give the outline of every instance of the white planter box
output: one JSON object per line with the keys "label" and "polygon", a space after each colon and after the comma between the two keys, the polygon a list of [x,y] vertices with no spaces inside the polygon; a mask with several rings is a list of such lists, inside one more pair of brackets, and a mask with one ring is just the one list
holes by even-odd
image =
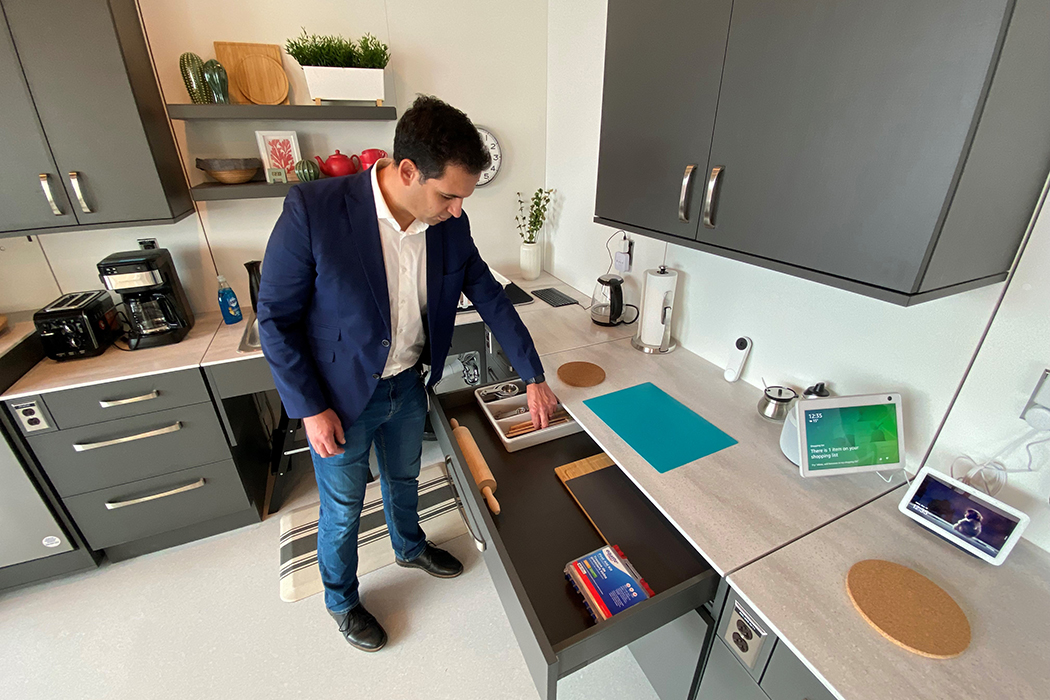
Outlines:
{"label": "white planter box", "polygon": [[326,67],[302,66],[310,94],[312,99],[359,101],[376,101],[385,99],[385,90],[384,69]]}

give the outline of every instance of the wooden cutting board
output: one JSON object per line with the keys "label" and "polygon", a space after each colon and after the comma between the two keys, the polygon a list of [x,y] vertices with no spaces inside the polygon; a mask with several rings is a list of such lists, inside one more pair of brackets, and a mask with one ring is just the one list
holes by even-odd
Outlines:
{"label": "wooden cutting board", "polygon": [[6,315],[0,315],[0,335],[7,331],[8,321]]}
{"label": "wooden cutting board", "polygon": [[[280,67],[280,74],[283,79],[283,94],[278,101],[257,102],[261,104],[288,104],[288,81],[283,69],[281,50],[280,45],[236,42],[213,42],[217,60],[227,69],[229,80],[229,94],[231,102],[235,104],[254,104],[249,94],[258,98],[273,99],[280,83],[274,71],[275,67]],[[244,64],[246,58],[262,56],[273,60],[252,58]]]}

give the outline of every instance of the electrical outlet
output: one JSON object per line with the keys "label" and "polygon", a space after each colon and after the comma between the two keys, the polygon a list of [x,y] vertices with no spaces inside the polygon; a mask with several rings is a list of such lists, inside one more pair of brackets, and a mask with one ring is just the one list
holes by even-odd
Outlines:
{"label": "electrical outlet", "polygon": [[630,272],[633,260],[633,241],[625,238],[621,243],[621,250],[616,252],[614,256],[614,265],[616,269],[622,272]]}
{"label": "electrical outlet", "polygon": [[754,669],[757,658],[767,638],[767,632],[753,620],[738,601],[734,607],[724,637],[730,648],[748,668]]}
{"label": "electrical outlet", "polygon": [[145,250],[152,250],[158,248],[158,244],[157,239],[153,238],[141,238],[137,240],[140,249]]}

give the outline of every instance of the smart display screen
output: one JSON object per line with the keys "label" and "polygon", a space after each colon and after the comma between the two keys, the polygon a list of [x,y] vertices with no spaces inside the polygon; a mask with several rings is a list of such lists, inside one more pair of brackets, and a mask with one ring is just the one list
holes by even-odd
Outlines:
{"label": "smart display screen", "polygon": [[809,471],[896,464],[901,461],[896,405],[888,402],[874,405],[802,410],[804,415]]}
{"label": "smart display screen", "polygon": [[993,557],[997,555],[1018,524],[1017,518],[976,500],[969,494],[948,483],[942,482],[929,473],[916,491],[906,508],[948,535],[962,540]]}

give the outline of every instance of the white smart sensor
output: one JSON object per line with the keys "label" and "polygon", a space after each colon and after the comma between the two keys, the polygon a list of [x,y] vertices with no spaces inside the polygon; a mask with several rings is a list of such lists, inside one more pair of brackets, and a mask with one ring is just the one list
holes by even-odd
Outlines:
{"label": "white smart sensor", "polygon": [[750,338],[742,336],[736,339],[732,350],[724,373],[724,377],[727,382],[736,382],[740,377],[752,346],[752,342]]}

